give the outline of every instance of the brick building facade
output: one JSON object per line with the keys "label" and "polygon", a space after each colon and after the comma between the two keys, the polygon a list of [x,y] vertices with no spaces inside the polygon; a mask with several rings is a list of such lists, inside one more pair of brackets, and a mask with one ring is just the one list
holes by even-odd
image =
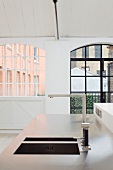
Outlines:
{"label": "brick building facade", "polygon": [[31,96],[44,95],[45,93],[45,51],[41,49],[30,45],[16,44],[11,44],[9,45],[1,45],[0,48],[0,96]]}

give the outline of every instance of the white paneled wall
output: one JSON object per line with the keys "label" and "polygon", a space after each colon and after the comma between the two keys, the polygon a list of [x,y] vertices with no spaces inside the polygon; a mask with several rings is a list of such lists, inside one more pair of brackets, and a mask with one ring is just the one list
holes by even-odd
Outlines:
{"label": "white paneled wall", "polygon": [[45,112],[45,97],[41,97],[42,96],[38,97],[0,97],[0,129],[22,129],[26,126],[28,122],[32,120],[32,118],[36,116],[38,114],[44,114]]}

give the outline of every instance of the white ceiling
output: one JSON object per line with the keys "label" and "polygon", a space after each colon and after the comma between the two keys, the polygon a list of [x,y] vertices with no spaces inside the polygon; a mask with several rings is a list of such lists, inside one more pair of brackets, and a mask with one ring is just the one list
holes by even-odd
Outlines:
{"label": "white ceiling", "polygon": [[[7,37],[9,38],[22,37],[20,38],[29,37],[35,37],[39,38],[48,37],[55,37],[56,33],[55,20],[55,16],[54,5],[53,0],[0,0],[0,37],[3,38]],[[57,4],[58,14],[58,21],[60,38],[64,37],[68,38],[77,37],[113,37],[113,0],[62,0],[58,0]]]}

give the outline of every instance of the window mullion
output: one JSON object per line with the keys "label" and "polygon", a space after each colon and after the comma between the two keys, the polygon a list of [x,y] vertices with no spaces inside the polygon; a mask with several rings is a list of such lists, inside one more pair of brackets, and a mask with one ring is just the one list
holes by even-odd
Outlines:
{"label": "window mullion", "polygon": [[[38,66],[38,62],[36,62],[36,72],[35,70],[36,76],[36,97],[38,93],[38,88],[37,90],[38,86],[38,70],[37,72]],[[39,54],[37,54],[37,57],[39,57]]]}
{"label": "window mullion", "polygon": [[26,75],[27,77],[26,66],[26,45],[24,45],[24,64],[25,76],[25,89],[24,96],[26,96],[26,84],[27,80]]}
{"label": "window mullion", "polygon": [[14,45],[14,86],[15,92],[15,96],[17,96],[17,89],[16,76],[17,69],[16,68],[16,53],[17,47],[15,43]]}
{"label": "window mullion", "polygon": [[7,85],[7,83],[6,85],[7,81],[7,71],[6,58],[6,48],[7,48],[5,44],[4,46],[4,62],[5,74],[5,96],[7,96],[7,87],[6,89]]}

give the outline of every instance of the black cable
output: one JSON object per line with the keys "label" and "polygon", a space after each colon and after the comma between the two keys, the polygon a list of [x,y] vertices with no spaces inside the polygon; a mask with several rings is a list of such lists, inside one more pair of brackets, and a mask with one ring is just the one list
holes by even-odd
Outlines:
{"label": "black cable", "polygon": [[56,1],[58,0],[53,0],[54,3],[58,2]]}
{"label": "black cable", "polygon": [[56,22],[57,36],[57,39],[59,39],[59,35],[58,22],[57,9],[57,4],[56,6],[57,0],[53,0],[55,8],[55,12]]}

